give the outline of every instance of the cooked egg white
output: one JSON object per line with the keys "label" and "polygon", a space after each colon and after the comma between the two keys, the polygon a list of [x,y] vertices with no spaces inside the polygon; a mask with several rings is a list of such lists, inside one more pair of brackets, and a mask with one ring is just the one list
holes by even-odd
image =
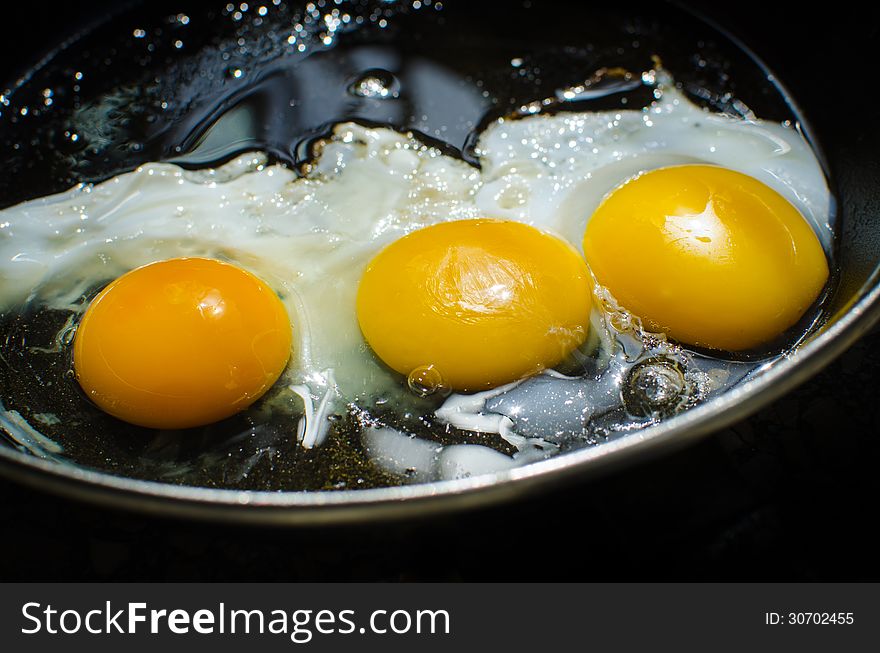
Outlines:
{"label": "cooked egg white", "polygon": [[[300,441],[318,445],[326,430],[321,418],[334,403],[381,395],[405,405],[410,395],[405,385],[367,350],[357,324],[355,301],[359,280],[368,262],[386,245],[415,230],[441,222],[482,217],[519,221],[564,239],[580,252],[587,220],[608,193],[626,179],[646,170],[684,163],[710,163],[752,175],[784,196],[803,214],[827,251],[832,237],[833,206],[822,169],[808,143],[796,129],[778,124],[734,119],[702,110],[669,86],[645,110],[537,115],[496,121],[485,130],[478,143],[480,170],[396,131],[344,123],[315,148],[315,158],[304,177],[278,165],[267,165],[264,156],[250,153],[214,170],[189,171],[171,164],[150,164],[97,185],[80,185],[65,193],[35,200],[0,211],[0,311],[30,301],[82,313],[88,297],[106,283],[138,265],[181,256],[214,257],[234,263],[262,279],[280,295],[294,328],[292,359],[283,378],[286,385],[312,408],[317,420],[300,424]],[[485,413],[482,404],[471,411],[474,416]],[[593,323],[602,321],[596,306]]]}
{"label": "cooked egg white", "polygon": [[66,193],[29,202],[3,211],[0,250],[4,279],[0,299],[5,308],[22,301],[35,288],[40,300],[56,308],[80,310],[84,293],[132,268],[157,260],[183,256],[215,257],[231,261],[261,277],[280,294],[290,313],[297,336],[289,375],[291,383],[312,383],[328,369],[336,369],[336,379],[349,397],[363,390],[377,371],[364,349],[352,307],[359,278],[365,263],[378,249],[407,232],[437,221],[476,216],[472,197],[479,180],[476,170],[391,130],[373,130],[354,125],[339,125],[306,179],[281,166],[266,166],[261,155],[244,156],[217,170],[191,172],[170,164],[150,164],[95,186],[79,186]]}
{"label": "cooked egg white", "polygon": [[659,99],[644,111],[625,110],[613,112],[540,114],[519,119],[501,119],[490,125],[477,141],[483,180],[475,200],[483,214],[523,221],[556,231],[580,248],[586,222],[608,193],[626,180],[648,170],[683,164],[714,164],[754,177],[786,197],[806,217],[826,251],[831,249],[833,206],[823,171],[810,145],[796,128],[759,120],[744,120],[700,109],[673,87],[664,87]]}

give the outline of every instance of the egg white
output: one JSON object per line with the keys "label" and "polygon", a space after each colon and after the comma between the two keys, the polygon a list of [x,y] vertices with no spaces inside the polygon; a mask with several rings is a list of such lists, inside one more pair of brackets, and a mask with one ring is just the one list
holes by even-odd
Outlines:
{"label": "egg white", "polygon": [[281,296],[290,313],[295,331],[294,362],[287,372],[290,383],[326,385],[326,370],[333,369],[343,395],[353,397],[390,376],[366,353],[354,313],[354,300],[360,274],[371,256],[402,234],[438,221],[474,217],[477,211],[471,198],[478,184],[478,170],[394,131],[348,124],[339,126],[304,179],[282,166],[266,166],[262,155],[246,155],[216,170],[191,172],[171,164],[150,164],[95,186],[78,186],[69,192],[28,202],[1,212],[0,262],[5,280],[0,291],[0,305],[7,308],[26,299],[29,289],[36,289],[39,301],[59,309],[82,310],[82,297],[93,285],[116,277],[135,266],[178,256],[212,256],[232,261],[265,279]]}
{"label": "egg white", "polygon": [[[752,175],[783,194],[805,215],[827,251],[832,239],[833,204],[822,169],[810,146],[795,128],[756,120],[738,120],[698,108],[672,87],[664,87],[652,105],[644,110],[544,115],[498,120],[484,129],[477,146],[481,170],[390,129],[343,123],[315,147],[315,157],[304,177],[280,165],[267,165],[263,154],[247,154],[217,169],[189,171],[172,164],[151,163],[97,185],[86,185],[0,211],[0,310],[12,310],[26,300],[80,313],[94,287],[142,264],[179,256],[208,256],[229,260],[260,276],[278,292],[290,313],[295,333],[292,363],[285,373],[285,383],[306,402],[323,407],[380,395],[403,404],[411,399],[405,385],[374,358],[362,340],[355,313],[355,294],[364,266],[381,248],[410,231],[443,221],[480,217],[494,217],[525,222],[565,238],[580,251],[586,222],[605,195],[625,180],[645,170],[685,163],[713,163]],[[316,445],[321,438],[311,425],[300,428],[300,440]]]}
{"label": "egg white", "polygon": [[833,203],[822,168],[812,148],[799,131],[791,127],[759,120],[742,120],[698,108],[672,86],[664,87],[657,101],[644,110],[588,113],[562,113],[496,121],[483,132],[477,146],[482,169],[482,184],[475,201],[483,213],[526,222],[556,231],[581,250],[586,222],[605,196],[626,180],[648,170],[682,164],[715,164],[753,176],[786,197],[809,221],[827,252],[832,238]]}

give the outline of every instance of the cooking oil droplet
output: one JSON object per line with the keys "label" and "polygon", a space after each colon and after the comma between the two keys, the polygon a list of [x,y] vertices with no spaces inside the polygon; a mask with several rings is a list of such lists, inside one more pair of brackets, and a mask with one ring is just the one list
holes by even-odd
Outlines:
{"label": "cooking oil droplet", "polygon": [[425,365],[416,368],[409,373],[407,381],[409,389],[414,393],[422,397],[430,396],[445,389],[442,377],[437,369],[432,365]]}
{"label": "cooking oil droplet", "polygon": [[355,96],[373,99],[393,99],[399,97],[400,87],[400,81],[391,73],[382,69],[370,69],[361,74],[348,88],[349,93]]}

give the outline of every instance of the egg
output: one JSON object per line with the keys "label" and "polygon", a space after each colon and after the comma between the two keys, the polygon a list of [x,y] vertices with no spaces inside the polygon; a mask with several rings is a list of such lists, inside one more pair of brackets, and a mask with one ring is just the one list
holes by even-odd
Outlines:
{"label": "egg", "polygon": [[423,368],[437,375],[430,383],[464,391],[490,388],[529,376],[557,364],[586,340],[590,317],[591,280],[582,258],[570,244],[519,222],[479,219],[441,223],[413,232],[383,249],[369,264],[361,279],[357,300],[357,313],[362,332],[375,353],[389,366],[406,376]]}
{"label": "egg", "polygon": [[[822,280],[820,252],[830,252],[835,209],[821,167],[809,144],[794,127],[760,121],[732,119],[697,108],[669,83],[656,89],[656,101],[644,109],[505,117],[488,124],[477,140],[478,168],[395,130],[343,122],[314,146],[314,156],[302,176],[257,154],[244,155],[219,168],[193,171],[167,163],[151,163],[96,185],[86,185],[0,211],[0,306],[5,312],[36,305],[72,313],[84,348],[93,321],[87,317],[96,292],[140,266],[177,259],[210,259],[263,281],[285,311],[292,335],[282,372],[267,400],[281,421],[305,412],[295,431],[303,446],[319,446],[326,435],[330,413],[367,406],[377,397],[400,413],[424,411],[406,380],[416,370],[427,385],[438,381],[455,390],[450,410],[433,414],[437,421],[499,432],[525,448],[509,431],[516,428],[515,416],[487,415],[486,398],[499,397],[524,376],[541,372],[548,386],[558,381],[548,371],[591,338],[606,343],[588,350],[606,358],[617,331],[608,318],[608,292],[650,324],[685,342],[735,349],[783,330]],[[603,199],[612,204],[625,180],[651,179],[648,171],[686,165],[713,166],[748,175],[796,209],[780,225],[795,224],[796,244],[808,243],[806,289],[774,293],[785,318],[767,317],[768,311],[748,314],[762,323],[746,340],[725,341],[722,327],[698,324],[700,298],[667,267],[656,267],[656,281],[672,288],[675,321],[625,292],[616,268],[635,258],[645,270],[666,259],[660,250],[649,252],[635,226],[604,218]],[[188,327],[156,339],[174,352],[201,338]],[[618,397],[621,374],[603,387],[602,396]],[[488,388],[493,393],[472,402],[464,393]],[[759,250],[774,258],[786,248],[775,246]],[[278,303],[263,308],[278,323]],[[529,423],[530,434],[541,431],[537,416]],[[85,364],[76,365],[85,388]],[[139,327],[142,338],[149,338],[150,326]],[[118,347],[136,349],[136,338]],[[223,415],[206,409],[207,420]]]}
{"label": "egg", "polygon": [[600,284],[609,289],[621,304],[642,318],[651,330],[665,333],[682,343],[730,351],[750,349],[766,343],[796,323],[821,293],[829,274],[825,254],[813,230],[794,206],[778,193],[752,177],[717,166],[683,165],[648,171],[619,186],[601,203],[588,222],[583,242],[585,255]]}
{"label": "egg", "polygon": [[73,361],[77,380],[90,399],[106,412],[128,422],[145,427],[167,429],[189,428],[215,422],[245,409],[264,394],[278,379],[290,356],[292,336],[288,314],[275,293],[259,278],[235,266],[210,259],[180,258],[153,263],[128,272],[105,287],[90,304],[79,324],[74,338]]}
{"label": "egg", "polygon": [[668,81],[657,91],[658,99],[645,109],[595,112],[561,112],[549,115],[539,114],[517,119],[502,118],[490,124],[480,136],[477,145],[483,179],[474,201],[486,216],[517,220],[553,230],[580,249],[586,224],[605,196],[625,181],[648,170],[686,164],[711,164],[746,174],[773,189],[794,205],[815,233],[825,251],[831,251],[835,208],[822,167],[809,143],[795,127],[756,119],[739,119],[706,111],[693,104]]}
{"label": "egg", "polygon": [[[94,292],[136,267],[180,257],[208,258],[232,264],[264,281],[282,302],[295,335],[279,386],[291,390],[273,400],[274,410],[290,414],[306,409],[309,425],[302,425],[302,443],[319,444],[327,430],[315,426],[336,409],[361,397],[390,396],[405,406],[412,393],[365,348],[354,308],[359,279],[368,261],[383,247],[411,231],[442,221],[473,218],[479,213],[472,200],[480,173],[467,164],[395,131],[344,123],[316,146],[316,157],[305,178],[282,166],[267,166],[263,155],[247,154],[217,169],[190,171],[171,164],[149,164],[97,185],[81,185],[65,193],[28,202],[0,211],[0,265],[4,273],[0,303],[6,310],[26,302],[72,313],[80,323]],[[181,333],[184,342],[199,338]]]}

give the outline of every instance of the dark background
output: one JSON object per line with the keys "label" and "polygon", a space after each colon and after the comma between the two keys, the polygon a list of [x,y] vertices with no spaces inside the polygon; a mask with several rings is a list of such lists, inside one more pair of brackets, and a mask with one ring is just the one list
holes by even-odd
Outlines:
{"label": "dark background", "polygon": [[[492,509],[402,523],[326,529],[260,529],[156,519],[79,504],[0,481],[0,580],[853,580],[880,580],[875,521],[880,490],[876,373],[880,370],[880,332],[876,329],[817,377],[756,415],[688,449],[593,482],[579,484]],[[878,156],[865,147],[865,138],[875,139],[880,112],[871,87],[880,11],[846,3],[801,5],[767,2],[758,7],[704,2],[689,2],[740,37],[786,82],[812,122],[837,175],[878,180]],[[4,39],[0,40],[0,65],[3,71],[20,70],[78,26],[85,6],[93,10],[118,2],[68,2],[49,10],[25,3],[3,6]]]}

